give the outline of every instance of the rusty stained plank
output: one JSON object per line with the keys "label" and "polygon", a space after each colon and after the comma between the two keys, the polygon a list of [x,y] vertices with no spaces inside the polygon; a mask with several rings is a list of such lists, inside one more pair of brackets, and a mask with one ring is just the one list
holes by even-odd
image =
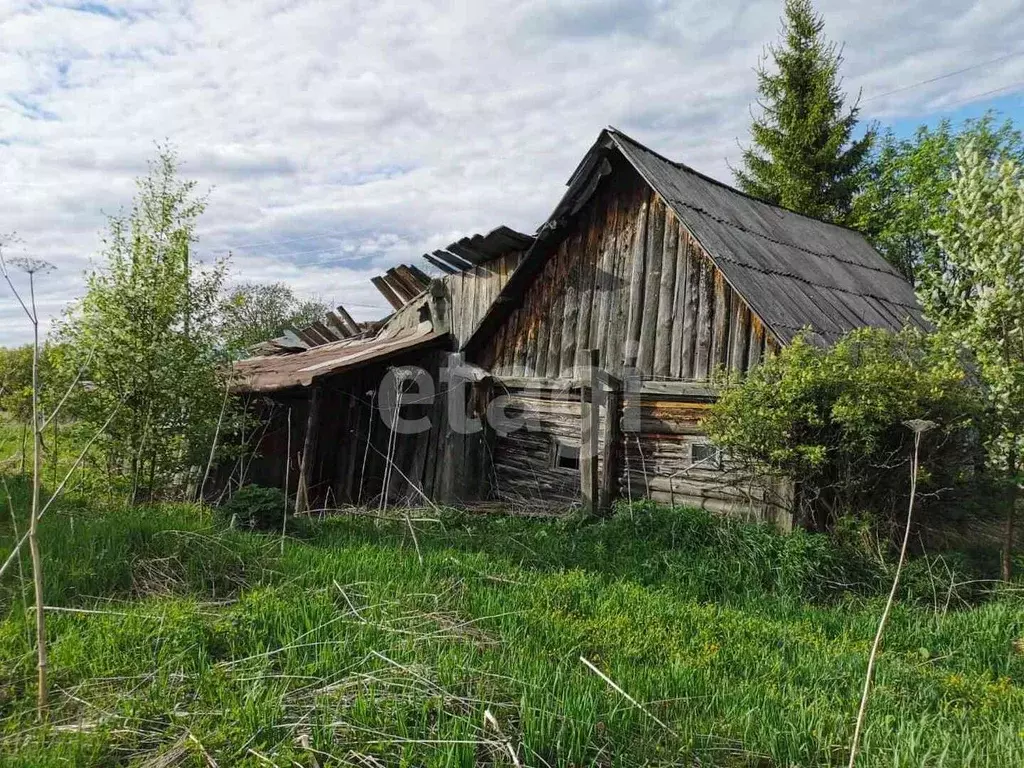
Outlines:
{"label": "rusty stained plank", "polygon": [[712,320],[711,363],[713,370],[726,365],[727,360],[729,324],[730,298],[730,290],[722,274],[718,269],[714,269],[714,304]]}
{"label": "rusty stained plank", "polygon": [[600,256],[594,280],[593,296],[596,307],[592,311],[592,323],[591,334],[592,346],[600,348],[602,364],[605,369],[611,369],[614,362],[611,358],[609,341],[614,334],[609,326],[612,296],[615,289],[614,260],[617,232],[617,198],[609,197],[605,202],[605,210],[599,212],[599,219],[601,223]]}
{"label": "rusty stained plank", "polygon": [[749,334],[749,343],[747,357],[747,370],[751,369],[759,364],[762,358],[765,340],[765,328],[759,317],[755,314],[751,312],[751,325]]}
{"label": "rusty stained plank", "polygon": [[739,373],[746,370],[749,341],[750,319],[751,315],[747,307],[733,292],[731,298],[733,309],[730,325],[730,348],[728,354],[728,368],[735,373]]}

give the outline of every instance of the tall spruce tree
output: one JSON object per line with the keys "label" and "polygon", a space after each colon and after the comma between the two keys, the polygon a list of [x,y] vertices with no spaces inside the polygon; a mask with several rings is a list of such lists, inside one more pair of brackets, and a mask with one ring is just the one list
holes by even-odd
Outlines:
{"label": "tall spruce tree", "polygon": [[[783,38],[780,45],[770,45],[758,69],[760,116],[754,119],[751,130],[754,145],[743,152],[743,169],[733,169],[740,188],[751,195],[821,219],[842,223],[847,221],[873,139],[872,130],[856,141],[850,140],[857,124],[858,106],[845,110],[839,71],[843,58],[837,45],[825,38],[823,18],[815,13],[810,0],[785,0]],[[766,67],[768,57],[774,64],[773,68]]]}

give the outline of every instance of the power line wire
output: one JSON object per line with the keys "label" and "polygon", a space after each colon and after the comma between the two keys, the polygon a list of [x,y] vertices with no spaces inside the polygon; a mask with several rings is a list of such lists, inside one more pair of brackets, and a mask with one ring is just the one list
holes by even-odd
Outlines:
{"label": "power line wire", "polygon": [[1010,59],[1024,54],[1024,51],[1016,51],[996,58],[981,62],[950,72],[881,93],[873,95],[860,101],[861,105],[884,97],[909,90],[945,79],[986,66]]}

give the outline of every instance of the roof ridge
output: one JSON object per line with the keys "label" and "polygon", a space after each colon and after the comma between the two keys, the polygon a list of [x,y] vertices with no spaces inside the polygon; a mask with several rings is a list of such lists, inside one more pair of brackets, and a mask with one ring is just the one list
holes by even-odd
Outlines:
{"label": "roof ridge", "polygon": [[625,140],[639,148],[676,168],[692,174],[731,192],[772,208],[789,213],[819,224],[837,228],[866,238],[864,233],[852,227],[818,218],[779,204],[768,201],[739,189],[679,161],[673,160],[649,147],[613,126],[609,126],[605,130],[616,136]]}

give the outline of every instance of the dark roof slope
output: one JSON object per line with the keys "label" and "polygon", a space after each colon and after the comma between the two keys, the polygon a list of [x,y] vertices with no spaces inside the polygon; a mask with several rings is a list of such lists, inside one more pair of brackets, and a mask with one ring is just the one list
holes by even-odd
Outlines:
{"label": "dark roof slope", "polygon": [[523,290],[537,273],[547,251],[542,247],[593,194],[601,178],[612,170],[607,155],[618,151],[664,200],[712,258],[727,280],[782,343],[788,343],[800,330],[809,328],[817,343],[830,343],[854,328],[869,326],[898,330],[908,324],[927,328],[911,285],[879,255],[860,233],[760,201],[654,152],[615,129],[604,129],[569,181],[566,194],[547,223],[540,230],[534,246],[467,347],[477,344],[483,334],[494,330],[503,312],[509,311],[517,291]]}
{"label": "dark roof slope", "polygon": [[911,284],[880,256],[860,233],[760,201],[651,151],[618,131],[608,130],[607,136],[644,178],[663,197],[681,221],[709,253],[727,279],[785,344],[801,329],[809,327],[829,343],[853,328],[869,326],[898,330],[908,323],[926,327]]}

